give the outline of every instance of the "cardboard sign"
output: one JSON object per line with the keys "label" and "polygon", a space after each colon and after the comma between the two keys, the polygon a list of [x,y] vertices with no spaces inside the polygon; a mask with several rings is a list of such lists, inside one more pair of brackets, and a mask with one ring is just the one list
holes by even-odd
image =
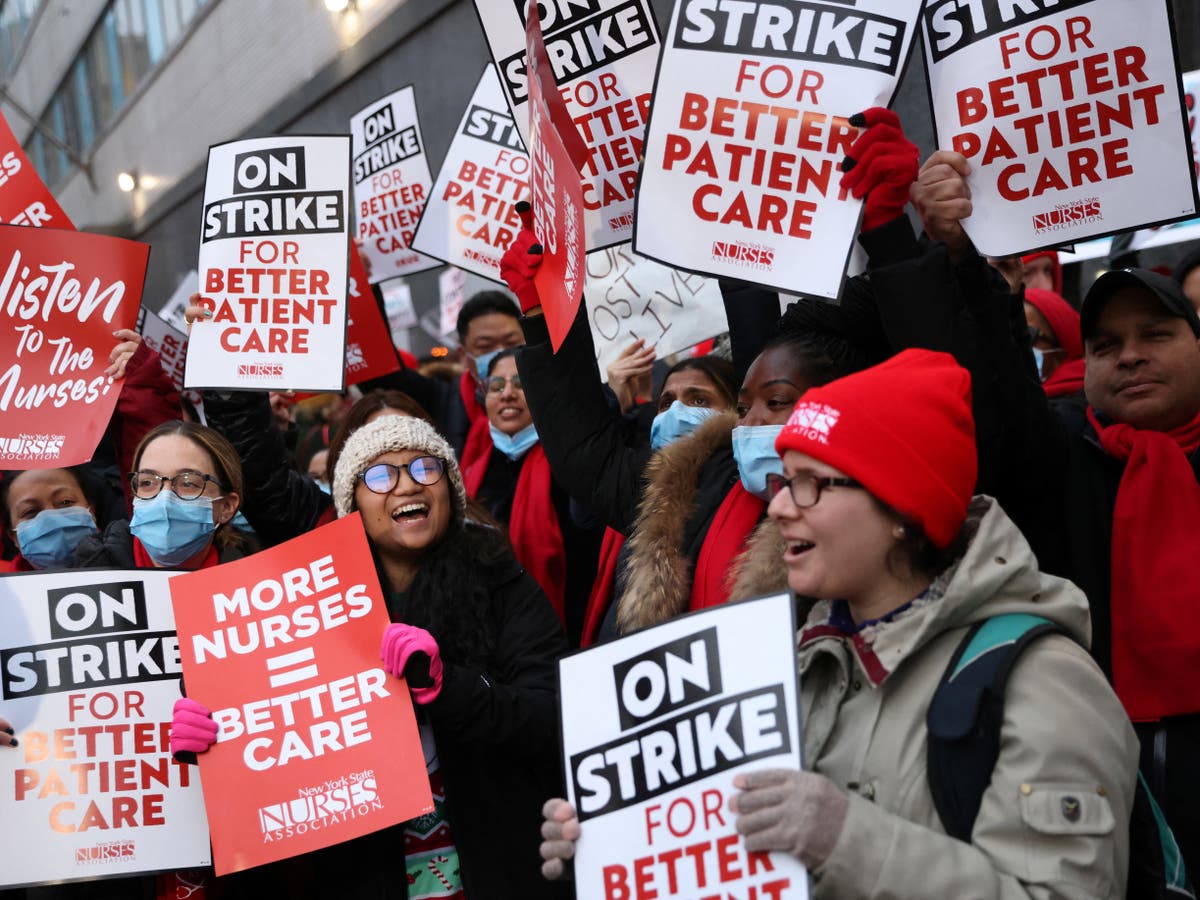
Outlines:
{"label": "cardboard sign", "polygon": [[409,85],[371,104],[350,119],[353,159],[353,178],[358,238],[369,258],[371,283],[436,267],[441,263],[411,249],[413,236],[433,184],[417,115],[414,89]]}
{"label": "cardboard sign", "polygon": [[706,0],[677,0],[656,81],[635,223],[634,248],[638,253],[673,266],[828,298],[837,297],[857,230],[862,203],[842,194],[840,165],[857,135],[847,117],[868,108],[889,105],[910,49],[921,0],[862,0],[852,5],[797,0],[786,5],[760,3],[716,8]]}
{"label": "cardboard sign", "polygon": [[[538,4],[540,23],[553,71],[553,84],[545,89],[560,93],[588,151],[582,170],[586,246],[589,251],[628,241],[632,234],[635,189],[660,42],[659,34],[650,0],[588,0],[584,2],[542,0]],[[527,142],[530,136],[527,106],[530,94],[526,72],[526,12],[524,0],[475,0],[475,5],[503,81],[503,89]]]}
{"label": "cardboard sign", "polygon": [[215,868],[218,875],[305,853],[385,828],[433,810],[426,769],[407,686],[382,670],[378,649],[389,619],[358,513],[242,560],[176,577],[171,585],[188,694],[211,708],[220,729],[217,743],[199,759],[211,825]]}
{"label": "cardboard sign", "polygon": [[4,118],[0,114],[0,223],[22,226],[46,227],[62,229],[74,229],[74,225],[36,172]]}
{"label": "cardboard sign", "polygon": [[[553,349],[557,351],[574,319],[577,306],[582,298],[585,256],[582,187],[579,174],[586,158],[586,151],[557,90],[537,17],[529,16],[526,22],[530,130],[531,186],[535,233],[542,242],[544,256],[534,278],[547,323]],[[534,9],[537,0],[529,0],[529,7]]]}
{"label": "cardboard sign", "polygon": [[203,866],[210,862],[208,833],[199,781],[194,769],[173,760],[168,745],[173,703],[180,697],[180,659],[168,588],[172,573],[149,570],[125,571],[79,570],[50,574],[25,574],[0,577],[0,712],[13,726],[20,746],[0,752],[0,806],[4,811],[5,835],[0,887]]}
{"label": "cardboard sign", "polygon": [[349,137],[343,136],[307,136],[290,135],[220,144],[209,149],[199,261],[201,305],[213,310],[213,317],[194,324],[190,337],[185,380],[189,388],[334,391],[343,390],[347,309]]}
{"label": "cardboard sign", "polygon": [[799,715],[792,601],[787,594],[715,607],[564,658],[559,663],[563,749],[568,797],[582,824],[573,870],[578,900],[609,900],[620,897],[752,897],[795,900],[809,896],[806,869],[790,855],[746,852],[727,807],[736,773],[763,768],[801,768]]}
{"label": "cardboard sign", "polygon": [[114,410],[121,386],[103,374],[116,341],[113,331],[135,328],[150,246],[128,240],[64,230],[5,225],[0,230],[0,342],[0,467],[7,469],[67,467],[90,460]]}
{"label": "cardboard sign", "polygon": [[388,328],[367,278],[365,267],[353,247],[349,259],[349,321],[345,356],[346,378],[348,384],[359,384],[399,370],[400,364]]}
{"label": "cardboard sign", "polygon": [[186,333],[175,328],[159,315],[143,307],[139,314],[138,326],[137,330],[141,333],[143,342],[152,350],[158,353],[164,370],[178,391],[183,391],[184,372],[188,338]]}
{"label": "cardboard sign", "polygon": [[721,293],[717,281],[699,275],[674,269],[637,255],[626,244],[589,254],[586,261],[587,280],[584,289],[589,321],[597,354],[598,365],[603,378],[607,380],[607,368],[630,342],[641,339],[656,347],[658,357],[662,358],[695,345],[727,330],[727,322]]}
{"label": "cardboard sign", "polygon": [[1008,255],[1194,215],[1198,206],[1168,0],[1074,0],[1050,4],[976,3],[970,11],[949,0],[925,3],[921,18],[938,146],[956,150],[969,159],[973,214],[962,223],[980,253],[992,256]]}
{"label": "cardboard sign", "polygon": [[445,334],[450,334],[456,330],[458,314],[466,298],[466,272],[451,267],[439,275],[438,281],[440,301],[441,330]]}
{"label": "cardboard sign", "polygon": [[456,131],[411,245],[424,253],[471,272],[500,283],[500,258],[522,226],[514,204],[529,197],[529,159],[512,114],[506,105],[495,67],[487,65]]}

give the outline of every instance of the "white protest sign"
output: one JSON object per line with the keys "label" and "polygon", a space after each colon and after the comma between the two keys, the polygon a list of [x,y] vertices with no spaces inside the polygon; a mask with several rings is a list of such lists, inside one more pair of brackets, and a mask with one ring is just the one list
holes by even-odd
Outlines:
{"label": "white protest sign", "polygon": [[152,570],[124,571],[80,570],[57,573],[12,575],[0,578],[0,714],[13,724],[19,747],[0,753],[0,799],[5,829],[1,886],[206,866],[210,861],[208,830],[197,771],[171,759],[168,734],[173,704],[180,696],[181,663],[167,583],[173,574]]}
{"label": "white protest sign", "polygon": [[178,331],[186,331],[186,324],[185,313],[189,298],[193,294],[198,292],[198,274],[196,270],[191,270],[183,276],[172,295],[160,309],[158,315]]}
{"label": "white protest sign", "polygon": [[697,344],[727,330],[727,323],[721,293],[716,280],[671,268],[635,254],[627,244],[588,254],[584,292],[599,368],[604,378],[608,367],[628,344],[638,339],[655,346],[660,359]]}
{"label": "white protest sign", "polygon": [[466,273],[451,266],[439,275],[438,280],[440,303],[441,328],[444,335],[455,331],[459,312],[466,299]]}
{"label": "white protest sign", "polygon": [[677,0],[656,82],[635,222],[634,249],[645,256],[685,269],[746,280],[774,288],[832,298],[837,296],[857,229],[862,204],[840,191],[841,164],[858,133],[847,118],[866,109],[890,104],[911,45],[921,0],[861,0],[852,6],[803,0],[784,5],[755,2],[717,7],[707,0]]}
{"label": "white protest sign", "polygon": [[975,3],[970,11],[952,0],[929,0],[921,14],[937,145],[964,154],[973,168],[968,179],[974,213],[962,223],[981,254],[1003,256],[1194,215],[1197,210],[1196,190],[1167,0],[1068,0],[1050,4]]}
{"label": "white protest sign", "polygon": [[187,333],[176,328],[161,316],[143,306],[139,314],[138,330],[141,334],[143,342],[152,350],[159,354],[163,369],[178,391],[183,391],[184,372],[187,344]]}
{"label": "white protest sign", "polygon": [[336,391],[344,389],[349,237],[347,230],[350,138],[346,136],[291,135],[225,143],[209,150],[199,262],[202,303],[214,316],[193,324],[187,358],[186,383],[189,388]]}
{"label": "white protest sign", "polygon": [[[538,5],[541,27],[555,79],[574,124],[589,149],[589,160],[582,172],[586,247],[589,251],[628,241],[632,233],[635,188],[660,41],[650,0],[540,0]],[[525,0],[475,0],[476,9],[501,76],[504,91],[527,145],[530,139],[526,67]]]}
{"label": "white protest sign", "polygon": [[412,237],[433,184],[417,115],[414,90],[410,85],[369,105],[350,119],[352,141],[354,197],[358,237],[370,262],[370,282],[375,283],[395,276],[415,273],[439,266],[441,262],[411,250]]}
{"label": "white protest sign", "polygon": [[410,289],[407,283],[401,279],[394,279],[380,284],[390,331],[394,342],[409,329],[417,326],[418,320]]}
{"label": "white protest sign", "polygon": [[522,226],[515,204],[529,196],[529,157],[504,98],[494,65],[488,65],[479,81],[452,141],[416,231],[412,246],[421,252],[494,281],[500,281],[500,258]]}
{"label": "white protest sign", "polygon": [[735,774],[759,768],[801,768],[799,715],[792,601],[786,594],[711,608],[559,660],[563,748],[568,796],[582,824],[573,867],[577,900],[606,900],[642,896],[687,897],[727,896],[801,900],[809,895],[805,867],[787,854],[747,853],[728,809]]}

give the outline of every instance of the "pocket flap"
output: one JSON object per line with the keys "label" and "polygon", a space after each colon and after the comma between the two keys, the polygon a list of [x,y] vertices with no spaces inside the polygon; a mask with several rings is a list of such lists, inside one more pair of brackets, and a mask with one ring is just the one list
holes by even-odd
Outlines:
{"label": "pocket flap", "polygon": [[1111,833],[1115,826],[1115,819],[1108,798],[1099,793],[1094,785],[1063,783],[1035,783],[1020,785],[1020,802],[1022,818],[1029,827],[1040,833],[1050,835],[1101,835]]}

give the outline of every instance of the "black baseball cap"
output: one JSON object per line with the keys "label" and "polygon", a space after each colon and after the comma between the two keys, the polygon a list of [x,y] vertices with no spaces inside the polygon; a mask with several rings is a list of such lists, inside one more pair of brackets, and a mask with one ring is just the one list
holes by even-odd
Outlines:
{"label": "black baseball cap", "polygon": [[1172,278],[1153,271],[1137,268],[1110,270],[1098,278],[1092,285],[1084,299],[1081,310],[1081,332],[1085,341],[1094,334],[1097,321],[1104,307],[1112,296],[1123,288],[1132,287],[1151,291],[1170,314],[1185,319],[1194,334],[1200,337],[1200,320],[1195,309],[1184,294],[1180,284]]}

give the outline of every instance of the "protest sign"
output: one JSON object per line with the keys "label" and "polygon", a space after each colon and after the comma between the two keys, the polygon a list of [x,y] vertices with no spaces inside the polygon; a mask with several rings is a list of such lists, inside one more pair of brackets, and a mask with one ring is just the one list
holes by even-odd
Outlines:
{"label": "protest sign", "polygon": [[384,673],[379,658],[381,638],[389,620],[360,516],[356,513],[273,548],[225,565],[178,576],[170,584],[188,693],[211,709],[219,727],[218,742],[199,758],[210,821],[216,873],[237,871],[343,842],[433,810],[422,749],[406,684]]}
{"label": "protest sign", "polygon": [[697,344],[728,329],[721,293],[716,281],[693,273],[677,270],[638,256],[625,244],[589,254],[586,261],[587,278],[584,293],[599,369],[605,380],[607,368],[630,342],[640,339],[656,347],[659,359]]}
{"label": "protest sign", "polygon": [[142,308],[139,314],[137,330],[141,333],[143,342],[152,350],[158,353],[164,370],[177,390],[183,391],[184,371],[187,346],[187,333],[174,327],[159,315],[148,309]]}
{"label": "protest sign", "polygon": [[354,385],[398,371],[400,365],[389,330],[367,278],[365,268],[356,250],[352,246],[349,261],[349,317],[345,359],[347,384]]}
{"label": "protest sign", "polygon": [[411,249],[413,234],[433,185],[417,115],[414,89],[409,85],[371,104],[353,116],[350,121],[352,143],[354,196],[358,237],[369,259],[371,283],[436,267],[440,262]]}
{"label": "protest sign", "polygon": [[1195,215],[1198,203],[1168,0],[1070,0],[1054,3],[979,2],[969,10],[950,0],[925,3],[921,18],[938,146],[964,154],[973,168],[968,178],[974,212],[962,224],[981,254],[1002,256]]}
{"label": "protest sign", "polygon": [[381,285],[389,327],[393,343],[397,344],[406,334],[407,330],[417,326],[418,321],[409,286],[401,279],[394,279]]}
{"label": "protest sign", "polygon": [[199,292],[198,274],[196,270],[191,270],[183,276],[172,294],[159,310],[158,315],[179,331],[186,331],[187,327],[185,314],[191,295]]}
{"label": "protest sign", "polygon": [[[587,147],[582,192],[587,250],[591,251],[628,241],[632,233],[634,196],[660,41],[650,0],[587,0],[583,2],[543,0],[537,5],[541,28],[553,70],[553,82],[544,89],[560,94]],[[530,95],[526,72],[526,6],[524,0],[475,0],[476,9],[503,81],[505,95],[527,143],[531,135],[527,107]]]}
{"label": "protest sign", "polygon": [[788,594],[717,606],[559,660],[563,749],[568,797],[582,826],[575,854],[574,881],[578,900],[610,900],[622,897],[752,897],[795,900],[809,896],[805,868],[790,855],[746,852],[728,806],[735,774],[760,768],[801,768],[793,607]]}
{"label": "protest sign", "polygon": [[4,118],[0,115],[0,223],[22,226],[46,227],[64,229],[73,229],[74,225],[38,175]]}
{"label": "protest sign", "polygon": [[331,391],[343,390],[347,308],[349,138],[345,136],[308,136],[290,135],[219,144],[209,150],[199,261],[201,305],[214,312],[211,318],[197,322],[191,330],[185,382],[189,388]]}
{"label": "protest sign", "polygon": [[488,65],[484,71],[456,131],[416,231],[412,246],[423,253],[495,281],[500,281],[500,258],[522,226],[514,205],[529,195],[529,159],[513,117],[506,105],[494,66]]}
{"label": "protest sign", "polygon": [[455,331],[459,312],[466,298],[466,272],[451,267],[439,275],[438,281],[440,302],[441,329],[443,334],[449,334]]}
{"label": "protest sign", "polygon": [[13,725],[19,747],[0,753],[0,806],[4,811],[4,863],[0,868],[0,887],[208,865],[210,854],[203,800],[195,770],[172,760],[168,744],[173,702],[180,697],[180,659],[168,589],[172,573],[149,570],[128,571],[78,570],[48,574],[25,574],[0,577],[0,713]]}
{"label": "protest sign", "polygon": [[[535,233],[543,246],[543,261],[535,272],[534,280],[546,320],[553,350],[557,351],[572,323],[582,295],[585,259],[582,188],[579,173],[586,159],[587,151],[556,88],[537,16],[528,16],[526,26],[530,128],[531,190]],[[536,8],[536,0],[529,0],[529,9]]]}
{"label": "protest sign", "polygon": [[674,266],[828,298],[837,297],[863,205],[840,190],[841,163],[858,133],[846,118],[867,108],[889,105],[911,46],[920,0],[862,0],[852,5],[797,0],[786,5],[760,3],[716,8],[705,0],[678,0],[669,26],[652,103],[632,246],[638,253]]}
{"label": "protest sign", "polygon": [[149,245],[110,237],[64,230],[0,225],[0,359],[0,467],[7,469],[64,467],[89,461],[106,428],[122,386],[104,374],[118,329],[134,329],[148,260]]}

